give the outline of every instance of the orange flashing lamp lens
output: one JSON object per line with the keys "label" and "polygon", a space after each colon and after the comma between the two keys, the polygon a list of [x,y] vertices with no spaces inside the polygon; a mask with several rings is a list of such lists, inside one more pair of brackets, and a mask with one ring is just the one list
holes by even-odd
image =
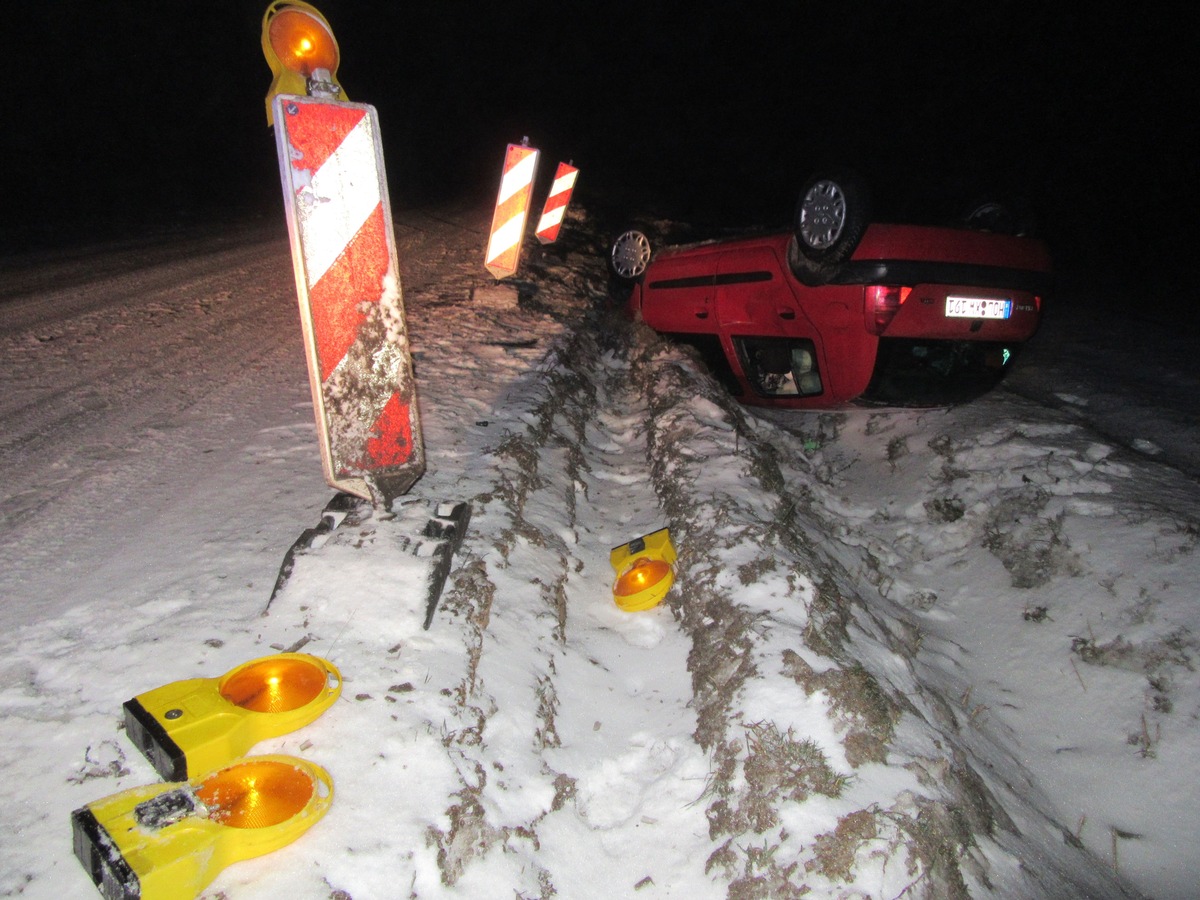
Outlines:
{"label": "orange flashing lamp lens", "polygon": [[227,827],[253,829],[273,826],[295,816],[307,805],[313,794],[314,784],[311,776],[291,764],[265,758],[257,759],[250,757],[240,765],[222,770],[204,779],[194,793],[207,809],[209,818]]}
{"label": "orange flashing lamp lens", "polygon": [[71,814],[74,852],[88,874],[107,900],[189,900],[199,895],[226,866],[283,848],[306,832],[323,816],[333,801],[333,783],[326,769],[305,760],[280,754],[240,758],[198,780],[135,787],[79,808]]}
{"label": "orange flashing lamp lens", "polygon": [[670,566],[662,560],[655,560],[644,557],[638,557],[616,580],[614,587],[614,594],[619,597],[627,597],[637,594],[658,583],[671,574]]}
{"label": "orange flashing lamp lens", "polygon": [[337,69],[339,58],[338,46],[326,23],[309,12],[300,8],[288,7],[280,10],[268,23],[268,40],[282,66],[307,78],[317,69],[325,69],[332,73]]}
{"label": "orange flashing lamp lens", "polygon": [[643,611],[658,605],[666,595],[675,580],[672,565],[677,557],[668,530],[664,528],[613,549],[610,554],[610,562],[616,574],[612,590],[615,603],[624,611]]}
{"label": "orange flashing lamp lens", "polygon": [[165,780],[176,781],[213,769],[242,754],[263,739],[288,733],[314,721],[337,700],[343,683],[338,669],[326,660],[308,654],[282,653],[243,663],[218,678],[198,678],[175,682],[134,697],[124,704],[127,735]]}
{"label": "orange flashing lamp lens", "polygon": [[314,657],[292,656],[275,656],[248,663],[232,671],[222,678],[219,687],[221,696],[234,705],[253,712],[270,713],[289,712],[302,707],[314,700],[329,687],[329,671]]}

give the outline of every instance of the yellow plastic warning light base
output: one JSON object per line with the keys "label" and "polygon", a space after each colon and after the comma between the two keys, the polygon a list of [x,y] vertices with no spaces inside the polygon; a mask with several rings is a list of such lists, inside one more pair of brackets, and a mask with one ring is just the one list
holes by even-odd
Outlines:
{"label": "yellow plastic warning light base", "polygon": [[72,812],[73,851],[106,900],[193,900],[226,866],[280,849],[302,835],[324,815],[333,800],[333,782],[324,768],[293,756],[267,755],[240,759],[198,780],[133,788],[90,804]]}
{"label": "yellow plastic warning light base", "polygon": [[263,15],[261,41],[264,55],[274,77],[266,97],[267,123],[273,125],[272,99],[279,94],[309,96],[312,79],[316,76],[326,80],[325,87],[334,91],[338,100],[348,99],[337,80],[337,71],[340,60],[340,50],[329,23],[316,7],[301,0],[272,0]]}
{"label": "yellow plastic warning light base", "polygon": [[286,734],[312,722],[332,705],[341,693],[342,679],[339,670],[328,661],[308,654],[282,653],[246,662],[217,678],[199,678],[175,682],[140,695],[124,703],[126,733],[166,781],[179,781],[214,769],[243,754],[262,739]]}
{"label": "yellow plastic warning light base", "polygon": [[676,559],[676,552],[667,529],[663,528],[615,548],[610,552],[610,562],[616,574],[613,589],[614,602],[624,611],[643,611],[658,605],[666,595],[674,581],[673,565]]}

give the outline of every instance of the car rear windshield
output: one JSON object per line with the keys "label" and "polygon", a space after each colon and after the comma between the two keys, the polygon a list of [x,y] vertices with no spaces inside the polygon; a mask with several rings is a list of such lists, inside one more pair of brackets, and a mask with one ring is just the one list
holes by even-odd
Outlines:
{"label": "car rear windshield", "polygon": [[1012,366],[1018,347],[997,342],[967,341],[936,341],[913,339],[885,338],[880,341],[873,376],[860,401],[869,404],[893,406],[928,407],[948,406],[969,401],[993,389]]}

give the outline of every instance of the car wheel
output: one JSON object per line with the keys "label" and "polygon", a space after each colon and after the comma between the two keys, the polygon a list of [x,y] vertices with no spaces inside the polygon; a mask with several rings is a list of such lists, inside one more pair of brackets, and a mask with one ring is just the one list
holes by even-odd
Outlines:
{"label": "car wheel", "polygon": [[618,278],[627,281],[634,281],[645,272],[651,255],[651,249],[649,241],[645,234],[636,230],[628,230],[621,234],[613,243],[610,255],[610,265],[613,272]]}
{"label": "car wheel", "polygon": [[809,179],[801,189],[793,223],[793,239],[789,244],[789,262],[796,277],[806,284],[814,285],[826,283],[837,275],[843,263],[849,259],[862,237],[870,220],[870,199],[865,183],[853,173],[820,174]]}

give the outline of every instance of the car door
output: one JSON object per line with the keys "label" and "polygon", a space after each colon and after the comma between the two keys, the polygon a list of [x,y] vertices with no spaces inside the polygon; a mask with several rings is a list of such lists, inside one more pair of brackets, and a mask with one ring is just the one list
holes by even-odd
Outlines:
{"label": "car door", "polygon": [[720,256],[717,266],[715,285],[715,304],[721,328],[732,332],[779,336],[791,335],[799,328],[803,332],[806,320],[784,278],[774,252],[768,246],[736,247]]}
{"label": "car door", "polygon": [[768,244],[735,246],[722,255],[717,265],[713,300],[723,345],[728,356],[753,396],[777,401],[821,396],[825,391],[821,373],[824,368],[818,331],[799,303],[782,268],[775,248]]}
{"label": "car door", "polygon": [[711,251],[691,249],[684,252],[661,255],[655,259],[646,274],[642,289],[641,313],[643,322],[660,333],[675,334],[716,333],[717,323],[713,311],[714,287],[720,254],[715,248]]}

